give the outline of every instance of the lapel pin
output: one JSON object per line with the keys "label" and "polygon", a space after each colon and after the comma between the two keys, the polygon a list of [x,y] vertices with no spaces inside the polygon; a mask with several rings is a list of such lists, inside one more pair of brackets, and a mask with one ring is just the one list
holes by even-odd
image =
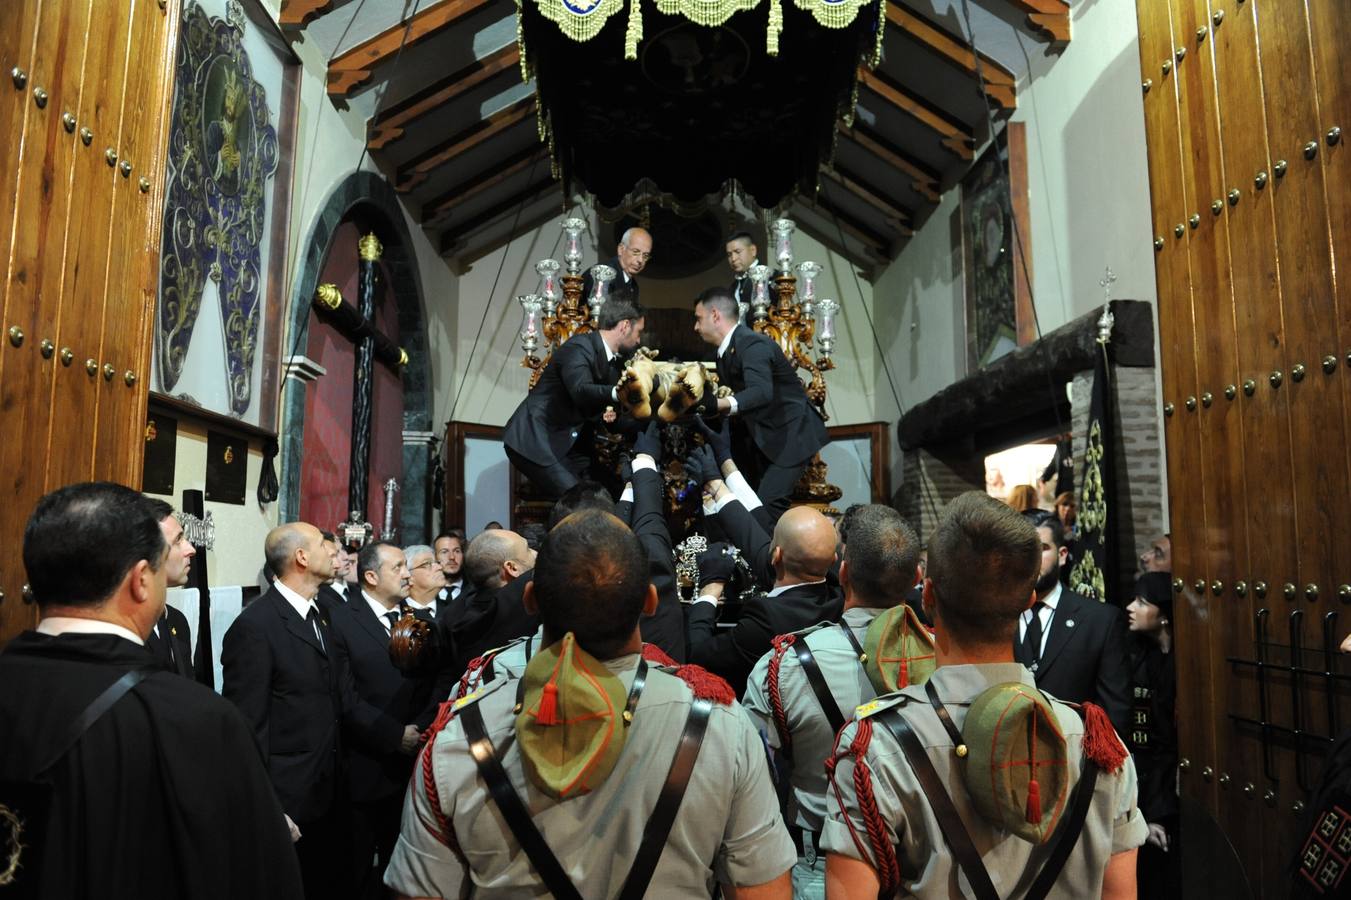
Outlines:
{"label": "lapel pin", "polygon": [[1072,619],[1068,619],[1066,622],[1066,628],[1073,628],[1075,625],[1075,621]]}

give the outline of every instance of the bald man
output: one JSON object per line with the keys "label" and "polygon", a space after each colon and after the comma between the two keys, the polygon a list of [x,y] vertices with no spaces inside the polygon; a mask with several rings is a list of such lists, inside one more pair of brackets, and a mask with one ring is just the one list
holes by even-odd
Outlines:
{"label": "bald man", "polygon": [[335,576],[336,548],[315,526],[297,521],[270,530],[265,541],[265,558],[275,578],[270,590],[245,608],[225,634],[222,651],[223,695],[238,707],[252,729],[277,797],[299,834],[296,845],[306,897],[343,896],[346,866],[333,863],[347,858],[351,813],[342,773],[342,726],[373,748],[399,748],[405,725],[356,699],[349,674],[334,643],[339,639],[315,601],[321,587]]}
{"label": "bald man", "polygon": [[[636,226],[625,231],[617,247],[616,256],[602,262],[616,271],[615,278],[609,285],[610,297],[622,297],[636,305],[639,301],[639,286],[636,278],[643,270],[651,257],[653,238],[646,229]],[[594,288],[594,282],[589,268],[584,274],[583,298],[589,297]]]}
{"label": "bald man", "polygon": [[718,633],[715,624],[726,578],[730,572],[701,564],[700,592],[688,615],[688,662],[699,664],[728,680],[740,697],[744,692],[746,680],[758,659],[771,649],[773,638],[826,621],[838,621],[843,611],[843,599],[836,588],[827,583],[826,574],[836,560],[837,535],[831,521],[811,507],[795,507],[784,514],[775,526],[770,559],[775,573],[774,587],[767,593],[749,599],[735,627]]}

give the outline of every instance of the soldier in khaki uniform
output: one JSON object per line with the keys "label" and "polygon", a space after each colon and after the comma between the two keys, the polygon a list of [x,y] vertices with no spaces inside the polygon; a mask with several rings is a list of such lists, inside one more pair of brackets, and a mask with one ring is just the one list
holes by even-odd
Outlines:
{"label": "soldier in khaki uniform", "polygon": [[[827,781],[824,764],[831,753],[838,730],[852,718],[855,707],[877,695],[876,679],[884,691],[923,680],[933,668],[933,642],[912,617],[906,618],[905,590],[916,578],[920,542],[915,532],[893,508],[873,504],[854,511],[839,576],[845,597],[843,622],[823,624],[775,639],[774,648],[759,660],[749,680],[743,702],[791,774],[792,794],[787,818],[800,856],[793,872],[794,894],[799,900],[824,896],[824,858],[819,854],[820,836],[827,809]],[[886,644],[890,636],[906,637],[910,646],[902,653],[866,653],[866,644]]]}
{"label": "soldier in khaki uniform", "polygon": [[830,897],[867,897],[894,892],[926,898],[1134,898],[1136,850],[1146,839],[1147,827],[1137,808],[1135,769],[1103,710],[1086,703],[1081,711],[1038,692],[1029,670],[1013,661],[1011,636],[1019,615],[1031,604],[1040,551],[1036,531],[1014,511],[977,491],[949,503],[930,541],[924,604],[936,624],[937,669],[924,686],[912,686],[863,705],[841,733],[828,768],[833,790],[821,843],[827,855],[827,892]]}
{"label": "soldier in khaki uniform", "polygon": [[541,617],[546,645],[532,656],[521,679],[496,678],[442,713],[441,730],[427,747],[406,799],[402,832],[385,883],[405,897],[494,897],[545,896],[570,897],[707,896],[718,882],[739,898],[787,898],[794,847],[780,819],[761,739],[725,683],[702,672],[688,681],[642,660],[638,618],[657,606],[643,549],[632,533],[615,517],[591,509],[571,515],[547,535],[524,603]]}

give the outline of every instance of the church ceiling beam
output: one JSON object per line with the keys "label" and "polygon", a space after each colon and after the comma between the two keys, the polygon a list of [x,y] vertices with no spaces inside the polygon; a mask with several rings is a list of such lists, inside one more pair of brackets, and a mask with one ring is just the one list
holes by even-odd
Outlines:
{"label": "church ceiling beam", "polygon": [[[466,243],[473,233],[494,223],[498,220],[536,203],[551,193],[561,191],[561,185],[550,176],[548,179],[529,186],[517,193],[498,202],[452,229],[443,233],[441,240],[441,249],[443,256],[451,253]],[[525,223],[523,222],[516,229],[518,233]]]}
{"label": "church ceiling beam", "polygon": [[866,281],[873,281],[876,267],[886,264],[887,260],[883,254],[860,240],[861,247],[849,245],[829,213],[809,204],[799,197],[791,208],[792,216],[801,231],[818,241],[825,247],[848,261],[860,271]]}
{"label": "church ceiling beam", "polygon": [[911,185],[915,191],[936,204],[940,198],[939,188],[941,180],[940,175],[902,151],[890,145],[882,138],[857,122],[851,129],[839,123],[838,128],[839,133],[884,163],[914,179]]}
{"label": "church ceiling beam", "polygon": [[416,14],[410,19],[391,27],[332,59],[328,67],[328,92],[331,99],[345,98],[370,79],[375,69],[392,61],[402,47],[406,49],[435,36],[452,27],[468,16],[490,5],[491,0],[440,0]]}
{"label": "church ceiling beam", "polygon": [[477,59],[445,78],[431,84],[402,101],[378,113],[373,117],[370,128],[370,150],[380,150],[404,135],[406,126],[418,119],[444,108],[464,96],[470,91],[498,75],[507,72],[513,73],[512,85],[519,82],[519,46],[514,42],[480,59]]}
{"label": "church ceiling beam", "polygon": [[333,9],[333,0],[283,0],[279,18],[279,25],[284,28],[302,28],[313,19],[328,13]]}
{"label": "church ceiling beam", "polygon": [[1063,46],[1071,41],[1071,25],[1069,4],[1060,0],[1004,0],[1012,7],[1027,14],[1027,25],[1040,36],[1058,46]]}
{"label": "church ceiling beam", "polygon": [[481,243],[477,245],[467,240],[454,255],[457,274],[463,274],[467,265],[491,252],[495,249],[523,234],[528,234],[550,223],[559,223],[565,216],[560,205],[556,203],[551,203],[539,212],[523,217],[517,224],[513,232]]}
{"label": "church ceiling beam", "polygon": [[888,239],[878,234],[842,210],[838,204],[832,201],[827,192],[819,190],[815,197],[803,201],[818,212],[833,225],[837,224],[844,234],[858,241],[873,255],[883,260],[888,259],[889,243]]}
{"label": "church ceiling beam", "polygon": [[970,161],[973,157],[973,133],[968,127],[933,107],[897,83],[875,71],[860,67],[858,77],[862,85],[896,108],[904,112],[935,133],[943,146],[964,161]]}
{"label": "church ceiling beam", "polygon": [[833,170],[823,169],[821,174],[847,192],[858,198],[878,211],[887,219],[888,223],[900,233],[908,237],[913,235],[912,225],[913,217],[911,211],[883,196],[880,192],[863,182],[859,177],[836,165]]}
{"label": "church ceiling beam", "polygon": [[507,107],[492,114],[410,160],[398,167],[395,180],[396,191],[407,192],[427,180],[431,172],[472,148],[523,122],[536,111],[535,97],[531,96],[521,99]]}
{"label": "church ceiling beam", "polygon": [[[887,21],[914,39],[973,77],[977,74],[977,53],[965,40],[926,18],[892,0],[886,6]],[[1016,78],[1009,70],[987,55],[979,53],[981,74],[984,78],[986,96],[990,103],[1001,110],[1011,111],[1017,108],[1016,89]]]}
{"label": "church ceiling beam", "polygon": [[476,174],[423,205],[421,221],[423,225],[431,225],[446,217],[457,207],[505,182],[515,176],[549,160],[547,148],[541,144],[502,160],[497,164]]}

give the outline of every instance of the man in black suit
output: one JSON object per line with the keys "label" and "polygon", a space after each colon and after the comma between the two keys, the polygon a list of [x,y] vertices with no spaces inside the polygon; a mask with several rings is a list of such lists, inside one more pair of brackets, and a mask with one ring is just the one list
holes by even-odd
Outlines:
{"label": "man in black suit", "polygon": [[688,619],[688,661],[704,667],[728,680],[739,697],[744,693],[746,681],[759,658],[771,649],[773,638],[822,622],[838,620],[843,610],[843,597],[826,581],[826,574],[836,559],[836,533],[829,519],[810,507],[796,507],[781,516],[774,530],[771,558],[776,574],[774,589],[748,600],[735,627],[719,633],[716,628],[717,606],[731,571],[731,558],[713,551],[700,559],[700,594],[690,609]]}
{"label": "man in black suit", "polygon": [[406,606],[418,617],[433,622],[441,606],[440,595],[447,585],[443,570],[436,558],[434,549],[427,545],[417,544],[403,548],[404,557],[408,567],[409,583]]}
{"label": "man in black suit", "polygon": [[750,325],[753,319],[751,304],[754,284],[749,275],[749,268],[759,264],[757,247],[749,233],[745,231],[740,231],[729,238],[725,245],[726,257],[733,274],[734,279],[728,289],[743,314],[738,318],[743,324]]}
{"label": "man in black suit", "polygon": [[[356,696],[388,718],[404,723],[412,723],[427,710],[432,686],[427,679],[405,677],[390,661],[389,644],[393,625],[402,615],[411,579],[402,549],[380,540],[365,545],[356,557],[360,593],[342,608],[332,612],[334,644],[342,664],[350,670]],[[411,771],[421,732],[414,724],[406,724],[398,747],[373,747],[365,744],[363,733],[350,734],[347,781],[353,810],[351,858],[355,865],[355,888],[351,896],[375,899],[383,896],[382,877],[398,835],[403,796]]]}
{"label": "man in black suit", "polygon": [[711,288],[703,292],[695,305],[695,331],[704,341],[716,347],[719,382],[733,391],[733,396],[717,399],[718,413],[733,416],[734,428],[741,431],[742,440],[733,442],[733,452],[738,465],[775,519],[788,508],[790,495],[808,462],[829,440],[821,416],[808,400],[804,387],[776,342],[737,322],[737,306],[726,288]]}
{"label": "man in black suit", "polygon": [[[183,612],[165,603],[163,612],[147,638],[145,646],[164,668],[190,679],[195,679],[192,657],[192,644],[189,624]],[[181,588],[187,584],[192,559],[196,552],[195,547],[188,541],[171,505],[160,499],[148,499],[159,520],[160,529],[170,550],[166,563],[166,583],[168,587]]]}
{"label": "man in black suit", "polygon": [[433,545],[436,559],[442,570],[445,584],[438,596],[438,600],[443,602],[456,600],[462,592],[468,588],[463,571],[465,540],[463,533],[456,528],[441,532],[435,539]]}
{"label": "man in black suit", "polygon": [[334,578],[322,585],[316,599],[321,608],[330,609],[345,605],[357,591],[355,587],[355,565],[356,553],[350,553],[333,532],[321,531],[324,541],[332,546],[335,555]]}
{"label": "man in black suit", "polygon": [[[650,258],[653,244],[651,235],[645,228],[634,227],[625,231],[617,248],[617,256],[602,263],[615,270],[615,278],[609,284],[609,300],[624,300],[636,306],[639,302],[639,285],[636,278],[645,267]],[[584,303],[594,290],[594,280],[589,268],[584,275],[582,296]]]}
{"label": "man in black suit", "polygon": [[580,481],[580,475],[590,467],[595,429],[604,415],[613,420],[613,411],[606,409],[617,403],[616,390],[624,359],[639,346],[644,321],[642,308],[625,300],[611,298],[600,311],[599,330],[576,334],[557,349],[536,384],[510,418],[504,432],[505,451],[510,461],[547,495],[555,498]]}
{"label": "man in black suit", "polygon": [[1127,663],[1127,628],[1120,608],[1093,601],[1060,586],[1059,575],[1067,555],[1062,527],[1057,519],[1049,516],[1037,529],[1042,548],[1041,567],[1032,607],[1021,615],[1015,640],[1015,657],[1034,673],[1038,687],[1058,699],[1075,703],[1092,701],[1103,707],[1120,735],[1127,733],[1131,683]]}
{"label": "man in black suit", "polygon": [[276,577],[270,590],[243,610],[225,634],[222,653],[223,695],[237,706],[251,727],[281,806],[300,833],[296,846],[307,898],[343,895],[347,870],[332,861],[349,857],[350,810],[342,769],[341,723],[371,746],[397,748],[405,735],[404,725],[359,701],[352,689],[351,675],[337,650],[328,612],[322,614],[315,600],[321,586],[333,577],[335,549],[312,524],[297,522],[274,527],[264,542],[267,564]]}

